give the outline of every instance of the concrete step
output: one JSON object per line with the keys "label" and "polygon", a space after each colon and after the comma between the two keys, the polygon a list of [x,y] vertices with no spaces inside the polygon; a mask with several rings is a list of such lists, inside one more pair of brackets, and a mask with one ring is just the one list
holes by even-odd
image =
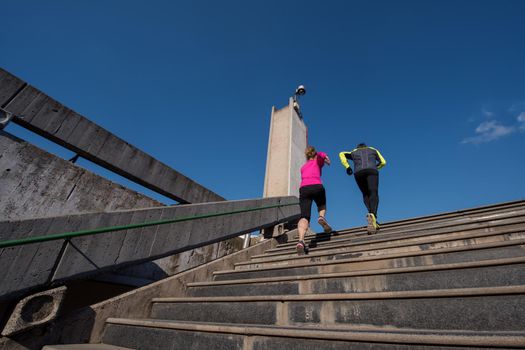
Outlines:
{"label": "concrete step", "polygon": [[[478,219],[488,215],[502,213],[507,213],[525,209],[525,201],[521,201],[511,202],[476,208],[438,214],[427,216],[417,217],[382,223],[382,227],[385,229],[389,229],[402,226],[405,227],[415,227],[415,225],[428,225],[429,223],[434,224],[451,220],[461,219]],[[363,232],[366,226],[355,227],[337,231],[342,234],[348,233]],[[309,238],[316,235],[307,235],[306,238]]]}
{"label": "concrete step", "polygon": [[338,260],[312,261],[291,265],[279,265],[241,270],[226,270],[213,272],[214,280],[224,280],[302,275],[313,274],[334,273],[361,270],[390,269],[390,268],[420,266],[489,260],[504,258],[521,257],[525,256],[525,239],[517,239],[515,240],[475,245],[469,245],[438,249],[407,252],[385,255],[368,256],[362,257],[357,254],[353,257]]}
{"label": "concrete step", "polygon": [[181,349],[204,350],[215,349],[256,350],[371,350],[423,350],[498,349],[525,348],[525,333],[521,331],[515,332],[457,332],[433,330],[391,329],[370,326],[350,328],[309,327],[308,325],[279,327],[272,326],[205,323],[194,323],[147,319],[125,319],[109,318],[104,336],[104,342],[146,350],[171,349]]}
{"label": "concrete step", "polygon": [[151,318],[178,321],[278,325],[282,326],[307,324],[328,326],[367,325],[400,328],[445,330],[496,331],[523,331],[525,322],[525,285],[499,287],[385,292],[330,294],[251,296],[187,298],[152,298]]}
{"label": "concrete step", "polygon": [[357,247],[343,248],[311,253],[304,255],[299,255],[295,254],[282,257],[271,257],[257,261],[248,261],[236,263],[233,268],[236,270],[251,269],[285,265],[290,266],[312,262],[318,262],[338,260],[353,258],[362,258],[379,256],[384,255],[406,254],[465,246],[474,247],[477,245],[516,240],[525,239],[525,228],[523,232],[513,233],[496,234],[479,237],[461,239],[452,239],[443,241],[437,240],[431,243],[422,243],[410,244],[411,242],[381,248],[377,247],[359,246]]}
{"label": "concrete step", "polygon": [[[326,245],[335,245],[347,240],[358,241],[380,241],[396,239],[407,237],[423,237],[427,235],[439,233],[451,233],[457,231],[464,231],[473,230],[486,227],[492,227],[511,224],[516,224],[525,222],[525,211],[521,211],[516,213],[504,213],[477,221],[459,222],[460,221],[449,222],[445,225],[426,225],[415,229],[402,227],[391,230],[385,229],[381,229],[378,234],[372,235],[366,235],[352,236],[340,235],[321,238],[314,238],[305,241],[309,243],[316,243],[317,246]],[[289,249],[294,247],[297,241],[295,240],[286,243],[278,245],[274,248],[267,251],[268,254]]]}
{"label": "concrete step", "polygon": [[42,350],[133,350],[133,349],[110,345],[104,344],[70,344],[66,345],[48,345],[43,347]]}
{"label": "concrete step", "polygon": [[345,272],[341,273],[305,275],[223,281],[197,282],[188,284],[187,296],[196,297],[219,296],[278,295],[349,293],[422,290],[466,288],[474,288],[519,285],[525,285],[525,257],[511,258],[438,265]]}
{"label": "concrete step", "polygon": [[[327,249],[349,243],[368,243],[385,242],[410,238],[425,237],[440,234],[449,234],[459,232],[465,232],[489,228],[495,228],[500,226],[525,224],[525,216],[519,216],[500,219],[487,222],[471,223],[467,225],[456,225],[423,230],[394,232],[388,233],[380,233],[373,235],[364,235],[348,237],[344,236],[339,236],[327,238],[321,240],[317,239],[313,239],[305,242],[312,248],[321,248],[325,247]],[[280,254],[294,249],[296,242],[290,242],[285,245],[281,245],[266,251],[262,254],[259,254],[254,258],[266,255]]]}
{"label": "concrete step", "polygon": [[[422,236],[409,237],[391,240],[367,241],[349,240],[340,242],[336,245],[325,245],[318,247],[313,247],[310,245],[308,256],[315,256],[334,255],[340,253],[354,251],[368,251],[377,249],[381,249],[401,247],[407,247],[413,245],[421,245],[425,247],[430,244],[435,244],[441,242],[450,242],[455,240],[480,238],[506,234],[512,234],[519,235],[525,231],[525,223],[500,226],[463,231],[458,231],[450,233],[437,233],[421,237]],[[297,258],[297,255],[295,247],[269,254],[260,254],[252,256],[249,261],[239,263],[238,265],[245,265],[256,262],[275,261]]]}

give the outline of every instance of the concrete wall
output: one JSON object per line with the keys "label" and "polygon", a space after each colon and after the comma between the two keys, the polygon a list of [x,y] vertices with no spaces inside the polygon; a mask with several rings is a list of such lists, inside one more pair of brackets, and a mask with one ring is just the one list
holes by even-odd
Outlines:
{"label": "concrete wall", "polygon": [[[134,209],[163,206],[163,204],[146,196],[103,178],[87,170],[53,155],[6,132],[0,130],[0,221],[30,219],[93,212],[111,211],[123,209]],[[238,250],[240,246],[235,242],[225,241],[202,247],[151,262],[128,268],[117,273],[132,277],[154,281],[199,265]],[[0,231],[0,240],[4,240],[5,234]],[[113,278],[109,277],[105,280],[114,282]]]}
{"label": "concrete wall", "polygon": [[[43,236],[59,233],[135,224],[154,221],[184,218],[196,218],[191,220],[87,236],[73,238],[67,241],[59,240],[0,249],[0,264],[3,268],[4,273],[0,275],[0,300],[13,298],[31,290],[114,269],[125,265],[148,261],[221,241],[297,218],[299,214],[299,207],[295,196],[262,199],[207,203],[155,208],[98,213],[80,214],[48,218],[0,222],[0,230],[3,240],[11,240],[37,236]],[[217,213],[233,213],[232,214],[210,217],[199,217]],[[258,210],[239,213],[232,212],[253,208]]]}
{"label": "concrete wall", "polygon": [[306,126],[301,118],[300,119],[293,107],[293,100],[290,99],[289,104],[285,107],[281,109],[272,108],[268,147],[266,171],[263,196],[266,197],[291,195],[295,196],[299,196],[300,176],[300,169],[305,161],[304,151],[307,145],[306,134]]}
{"label": "concrete wall", "polygon": [[122,209],[142,208],[163,206],[161,203],[103,178],[69,162],[53,155],[6,132],[0,130],[0,221],[30,219],[34,218],[102,211],[112,211]]}

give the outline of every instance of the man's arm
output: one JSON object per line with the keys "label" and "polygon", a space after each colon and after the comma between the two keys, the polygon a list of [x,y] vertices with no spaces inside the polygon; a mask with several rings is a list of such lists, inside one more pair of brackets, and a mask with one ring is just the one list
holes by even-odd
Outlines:
{"label": "man's arm", "polygon": [[370,147],[368,147],[376,152],[376,158],[379,163],[377,166],[377,168],[378,170],[385,166],[386,165],[386,161],[379,151],[377,149]]}
{"label": "man's arm", "polygon": [[339,156],[341,163],[345,168],[346,169],[348,169],[350,166],[347,159],[352,159],[351,156],[352,158],[351,153],[353,152],[341,152],[340,151]]}

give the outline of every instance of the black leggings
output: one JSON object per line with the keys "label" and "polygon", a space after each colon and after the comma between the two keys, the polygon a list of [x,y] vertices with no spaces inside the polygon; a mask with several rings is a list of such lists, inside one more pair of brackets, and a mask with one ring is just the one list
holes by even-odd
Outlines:
{"label": "black leggings", "polygon": [[364,202],[367,208],[369,213],[373,213],[377,218],[377,212],[379,200],[378,192],[379,174],[377,170],[373,169],[365,169],[358,172],[354,175],[358,186],[362,193]]}
{"label": "black leggings", "polygon": [[316,203],[318,209],[326,205],[326,195],[324,187],[320,183],[315,185],[311,185],[305,186],[300,188],[300,202],[301,218],[304,218],[310,221],[311,216],[311,212],[312,200]]}

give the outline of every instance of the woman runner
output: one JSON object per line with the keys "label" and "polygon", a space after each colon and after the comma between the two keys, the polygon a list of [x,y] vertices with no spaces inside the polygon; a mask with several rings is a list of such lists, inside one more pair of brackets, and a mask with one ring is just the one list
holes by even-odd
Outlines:
{"label": "woman runner", "polygon": [[325,218],[326,210],[326,196],[325,189],[321,180],[322,168],[325,164],[330,165],[330,160],[326,153],[322,152],[317,152],[314,147],[308,146],[305,151],[306,162],[301,168],[300,203],[301,217],[298,224],[299,240],[296,247],[299,256],[309,252],[304,242],[304,238],[309,226],[311,215],[312,200],[316,203],[319,215],[318,222],[323,228],[325,233],[330,233],[332,229],[327,222]]}

